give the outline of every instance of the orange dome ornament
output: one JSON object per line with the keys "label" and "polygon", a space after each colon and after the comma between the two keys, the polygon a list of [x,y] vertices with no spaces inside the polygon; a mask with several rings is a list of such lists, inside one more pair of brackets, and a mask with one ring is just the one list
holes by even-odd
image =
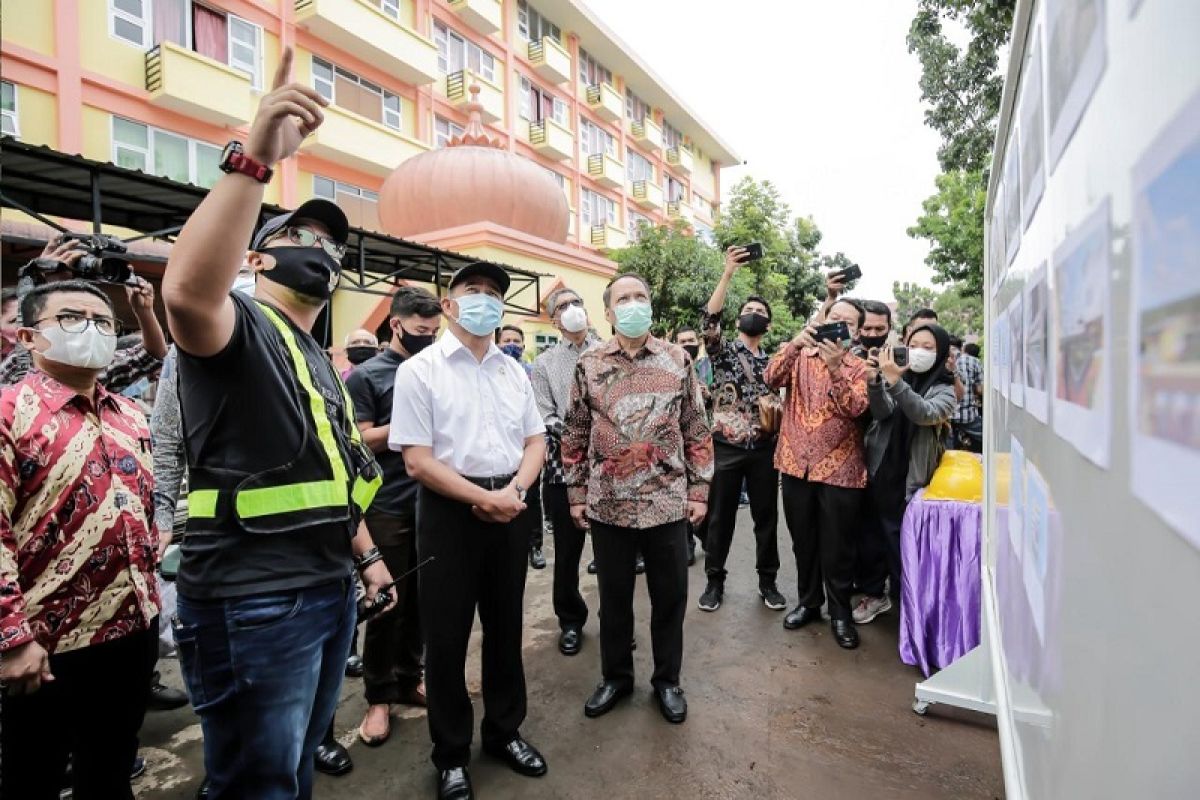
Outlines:
{"label": "orange dome ornament", "polygon": [[489,222],[557,243],[564,243],[568,237],[570,210],[564,192],[547,171],[532,161],[509,151],[485,133],[481,121],[482,106],[476,101],[480,86],[471,85],[472,102],[468,104],[469,122],[463,135],[453,138],[446,147],[423,153],[402,162],[385,181],[379,192],[379,217],[385,232],[400,238],[419,238],[418,234],[448,229],[480,222]]}

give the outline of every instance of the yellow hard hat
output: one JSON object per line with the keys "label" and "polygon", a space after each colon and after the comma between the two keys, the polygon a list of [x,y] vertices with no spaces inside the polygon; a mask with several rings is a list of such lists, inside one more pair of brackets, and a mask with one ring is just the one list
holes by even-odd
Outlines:
{"label": "yellow hard hat", "polygon": [[[936,500],[953,500],[965,502],[982,502],[983,494],[983,470],[981,460],[975,455],[965,451],[950,450],[944,454],[924,495],[925,499]],[[1007,486],[1004,493],[1007,499]]]}

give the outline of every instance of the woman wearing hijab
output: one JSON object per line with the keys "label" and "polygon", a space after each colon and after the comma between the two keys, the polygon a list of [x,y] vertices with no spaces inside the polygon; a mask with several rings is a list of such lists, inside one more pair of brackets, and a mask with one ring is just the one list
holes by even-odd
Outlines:
{"label": "woman wearing hijab", "polygon": [[[907,337],[908,368],[896,364],[893,348],[888,347],[868,363],[868,395],[872,420],[866,435],[867,464],[872,492],[888,547],[892,597],[898,604],[901,571],[900,532],[907,503],[918,490],[928,485],[945,450],[945,434],[956,405],[953,376],[945,369],[950,352],[950,335],[937,324],[926,324],[911,331]],[[891,608],[892,599],[864,596],[854,611],[855,622],[868,621]]]}

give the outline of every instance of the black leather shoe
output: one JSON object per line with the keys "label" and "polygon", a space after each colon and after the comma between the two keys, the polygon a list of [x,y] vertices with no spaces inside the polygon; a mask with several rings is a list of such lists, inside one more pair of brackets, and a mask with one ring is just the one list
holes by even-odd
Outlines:
{"label": "black leather shoe", "polygon": [[687,714],[687,704],[682,688],[675,686],[662,689],[656,689],[654,693],[657,700],[660,711],[665,719],[672,724],[679,724],[685,721]]}
{"label": "black leather shoe", "polygon": [[852,621],[848,620],[843,620],[835,619],[831,621],[831,630],[834,638],[839,646],[845,649],[854,649],[858,647],[860,642],[857,631]]}
{"label": "black leather shoe", "polygon": [[582,639],[582,634],[580,630],[573,628],[568,628],[561,631],[558,646],[561,654],[571,656],[579,653],[581,649]]}
{"label": "black leather shoe", "polygon": [[597,566],[594,558],[587,566],[587,573],[593,575],[597,574]]}
{"label": "black leather shoe", "polygon": [[314,768],[318,771],[331,776],[338,776],[346,774],[353,769],[353,763],[347,749],[335,740],[329,740],[319,744],[314,753]]}
{"label": "black leather shoe", "polygon": [[645,570],[645,565],[644,558],[639,555],[636,561],[635,566],[635,574],[639,575],[644,574]]}
{"label": "black leather shoe", "polygon": [[821,619],[821,612],[819,608],[812,608],[801,606],[797,606],[785,616],[783,623],[784,629],[794,630],[810,623]]}
{"label": "black leather shoe", "polygon": [[438,796],[439,800],[473,800],[474,796],[468,771],[464,766],[440,771],[439,776]]}
{"label": "black leather shoe", "polygon": [[515,773],[530,777],[539,777],[547,773],[547,764],[538,750],[518,736],[502,746],[484,743],[483,751],[492,756],[505,762]]}
{"label": "black leather shoe", "polygon": [[150,695],[147,705],[149,710],[173,710],[187,705],[189,701],[187,694],[182,691],[161,684],[160,675],[156,670],[153,675],[151,684]]}
{"label": "black leather shoe", "polygon": [[195,800],[208,800],[210,792],[209,793],[210,785],[209,780],[206,775],[203,781],[195,796]]}
{"label": "black leather shoe", "polygon": [[606,681],[601,682],[585,704],[584,712],[586,716],[593,718],[601,716],[614,708],[618,701],[632,693],[632,686]]}
{"label": "black leather shoe", "polygon": [[345,676],[351,678],[362,678],[364,670],[364,664],[360,655],[352,654],[347,659],[345,670]]}
{"label": "black leather shoe", "polygon": [[542,548],[538,547],[535,547],[530,550],[529,561],[531,567],[536,570],[540,570],[545,568],[547,564]]}

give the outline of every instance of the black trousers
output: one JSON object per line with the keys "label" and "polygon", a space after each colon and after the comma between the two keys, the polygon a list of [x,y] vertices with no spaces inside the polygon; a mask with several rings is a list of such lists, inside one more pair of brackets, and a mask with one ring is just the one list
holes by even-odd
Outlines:
{"label": "black trousers", "polygon": [[528,490],[525,501],[528,507],[529,529],[529,549],[539,549],[543,548],[544,529],[543,496],[541,485],[542,481],[539,477]]}
{"label": "black trousers", "polygon": [[904,478],[892,481],[884,480],[871,482],[868,486],[869,505],[874,517],[870,520],[864,519],[864,527],[869,526],[874,529],[879,556],[873,564],[873,571],[868,573],[864,584],[859,585],[864,593],[873,597],[883,597],[885,578],[891,577],[890,592],[892,599],[898,601],[901,593],[902,568],[900,538],[903,519],[907,505]]}
{"label": "black trousers", "polygon": [[756,566],[761,587],[774,586],[780,565],[777,536],[778,514],[778,473],[773,464],[774,450],[770,447],[750,450],[715,441],[715,469],[709,496],[709,522],[705,553],[705,571],[709,580],[723,583],[727,575],[725,567],[734,534],[741,490],[744,479],[747,489],[756,542]]}
{"label": "black trousers", "polygon": [[[418,578],[414,575],[400,582],[392,591],[397,598],[396,608],[365,623],[363,650],[365,698],[370,705],[399,703],[403,694],[416,687],[422,679],[423,645],[419,613]],[[416,564],[416,504],[408,513],[399,515],[369,511],[363,520],[392,577],[397,578]]]}
{"label": "black trousers", "polygon": [[792,540],[798,575],[798,605],[818,609],[827,599],[829,616],[834,619],[851,620],[850,600],[854,576],[856,531],[863,489],[843,488],[786,475],[782,476],[782,496],[785,518]]}
{"label": "black trousers", "polygon": [[631,686],[634,680],[632,645],[634,633],[633,599],[635,582],[635,564],[639,551],[645,560],[645,573],[651,605],[651,632],[654,667],[651,683],[657,689],[678,686],[683,654],[683,625],[687,602],[687,557],[685,520],[646,529],[634,529],[607,525],[593,520],[591,526],[600,596],[600,616],[602,673],[605,680]]}
{"label": "black trousers", "polygon": [[129,777],[138,746],[137,735],[144,716],[158,644],[157,617],[148,629],[108,642],[50,656],[50,669],[55,678],[30,695],[4,696],[0,702],[0,797],[27,800],[57,800],[69,757],[72,763],[73,797],[79,800],[133,800]]}
{"label": "black trousers", "polygon": [[580,562],[587,532],[578,528],[571,519],[566,485],[546,483],[542,489],[546,512],[551,522],[554,542],[553,579],[553,607],[561,629],[582,629],[588,618],[588,608],[579,588],[580,581],[579,572]]}
{"label": "black trousers", "polygon": [[882,597],[885,591],[885,585],[889,572],[889,563],[888,550],[875,505],[873,483],[869,481],[867,489],[864,493],[859,520],[856,554],[854,585],[856,590],[873,597]]}
{"label": "black trousers", "polygon": [[466,656],[476,611],[482,628],[482,692],[484,708],[481,735],[486,744],[503,745],[516,736],[526,715],[526,685],[521,652],[523,601],[528,560],[528,510],[508,524],[486,523],[473,516],[469,506],[422,487],[418,496],[417,547],[419,558],[436,558],[418,574],[421,620],[425,643],[428,722],[433,743],[432,761],[439,770],[468,765],[473,731],[473,710],[465,679]]}

